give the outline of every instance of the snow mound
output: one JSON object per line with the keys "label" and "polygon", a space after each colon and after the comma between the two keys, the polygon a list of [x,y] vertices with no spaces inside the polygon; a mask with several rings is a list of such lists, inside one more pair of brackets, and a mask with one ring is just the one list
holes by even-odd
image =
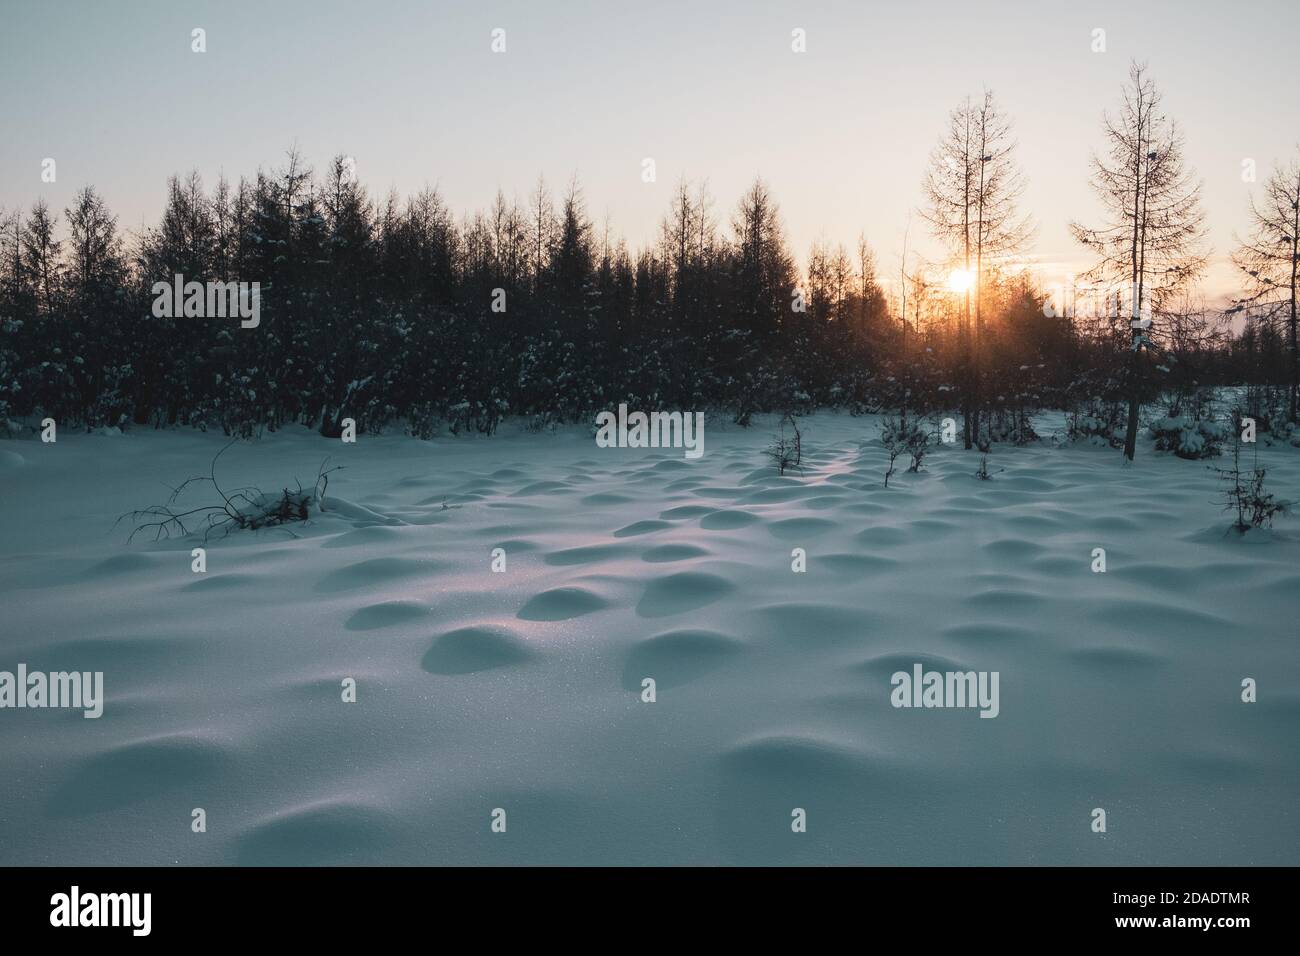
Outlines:
{"label": "snow mound", "polygon": [[[355,446],[288,429],[226,453],[218,477],[270,490],[338,461],[323,503],[285,534],[248,533],[125,543],[112,523],[182,476],[207,475],[222,436],[140,429],[120,443],[74,433],[0,457],[4,531],[0,538],[0,601],[4,608],[4,669],[104,671],[102,718],[34,709],[0,711],[0,767],[22,786],[0,786],[0,856],[11,865],[432,864],[1296,865],[1300,668],[1293,623],[1300,611],[1300,536],[1293,518],[1242,536],[1230,530],[1212,469],[1142,443],[1131,467],[1115,451],[1078,445],[994,446],[987,482],[972,478],[979,456],[939,445],[918,472],[891,476],[875,416],[815,415],[802,419],[804,473],[779,477],[763,455],[776,425],[717,430],[699,461],[655,449],[597,449],[588,428],[425,443],[398,436],[364,436]],[[917,665],[927,671],[1000,673],[1000,711],[994,720],[967,709],[895,708],[890,678]],[[1300,500],[1300,452],[1280,441],[1257,449],[1278,497]],[[1101,839],[1088,828],[1090,808],[1105,806],[1122,840]],[[221,819],[195,840],[184,816],[196,805]],[[506,809],[509,837],[490,836],[488,813]],[[1259,704],[1241,703],[1241,680],[1259,679]],[[791,832],[793,809],[807,811],[807,832]],[[204,543],[207,570],[195,571],[192,548]]]}

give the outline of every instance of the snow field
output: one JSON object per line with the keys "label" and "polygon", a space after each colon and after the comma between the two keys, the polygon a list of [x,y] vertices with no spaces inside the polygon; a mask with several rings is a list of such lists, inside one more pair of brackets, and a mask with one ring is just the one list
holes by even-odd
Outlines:
{"label": "snow field", "polygon": [[[325,512],[293,532],[240,532],[207,541],[207,573],[191,572],[192,539],[126,544],[119,514],[166,499],[169,485],[202,473],[225,440],[213,434],[135,431],[116,437],[63,434],[55,445],[14,441],[1,454],[0,668],[104,670],[107,702],[100,720],[57,710],[0,711],[0,864],[443,863],[1294,864],[1300,860],[1296,727],[1300,725],[1300,536],[1287,518],[1271,532],[1231,535],[1211,470],[1141,446],[1134,467],[1108,448],[995,448],[988,482],[973,477],[979,455],[941,448],[920,474],[896,473],[885,490],[878,419],[822,413],[804,420],[804,472],[779,477],[763,455],[776,421],[741,430],[710,420],[706,455],[688,462],[679,450],[597,449],[588,429],[421,442],[399,436],[364,436],[349,446],[295,428],[228,450],[217,471],[231,485],[309,485],[326,455],[346,469],[331,476]],[[891,707],[890,675],[920,662],[928,669],[1000,672],[1000,715]],[[1300,499],[1300,452],[1280,446],[1258,452],[1280,497]],[[1258,703],[1240,701],[1244,677],[1259,681]],[[1107,809],[1108,832],[1091,832],[1094,807]],[[190,831],[192,808],[205,808],[207,833]],[[792,549],[807,551],[807,573],[791,572]],[[791,832],[792,809],[807,811],[807,833]],[[356,679],[357,703],[341,701],[341,681]],[[493,809],[507,811],[507,832],[490,831]],[[1090,570],[1096,547],[1106,549],[1107,573]],[[641,701],[643,678],[655,678],[656,702]],[[499,547],[507,570],[490,570]]]}

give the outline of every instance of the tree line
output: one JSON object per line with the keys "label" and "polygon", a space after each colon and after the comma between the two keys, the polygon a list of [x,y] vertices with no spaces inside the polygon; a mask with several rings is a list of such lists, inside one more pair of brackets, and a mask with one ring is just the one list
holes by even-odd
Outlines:
{"label": "tree line", "polygon": [[[966,446],[1033,438],[1028,416],[1039,407],[1083,408],[1108,420],[1131,458],[1141,406],[1227,381],[1253,385],[1267,420],[1296,423],[1296,274],[1300,162],[1274,170],[1252,210],[1252,231],[1237,251],[1244,292],[1229,310],[1207,310],[1194,295],[1206,258],[1198,184],[1184,162],[1181,136],[1145,69],[1135,64],[1118,113],[1106,117],[1092,176],[1103,220],[1072,230],[1097,263],[1087,278],[1120,290],[1115,308],[1087,316],[1054,310],[1048,295],[1016,261],[1034,232],[1018,203],[1023,185],[1010,121],[989,92],[954,109],[922,181],[924,220],[950,256],[932,263],[905,254],[888,296],[870,245],[815,242],[800,268],[785,238],[777,202],[760,179],[721,217],[706,183],[680,182],[674,189],[656,242],[636,251],[592,220],[576,179],[555,195],[542,179],[523,203],[498,194],[489,208],[458,219],[435,188],[407,197],[371,197],[341,155],[316,172],[293,150],[278,168],[207,188],[197,173],[171,177],[160,222],[127,236],[96,189],[87,185],[60,214],[39,200],[29,210],[0,212],[0,419],[16,423],[39,415],[87,427],[188,425],[248,436],[296,422],[335,436],[345,416],[367,432],[399,426],[425,438],[442,430],[492,432],[506,415],[524,416],[532,427],[583,419],[623,402],[640,409],[716,409],[744,425],[758,411],[803,411],[817,406],[961,413]],[[187,280],[260,283],[261,324],[254,330],[226,320],[154,316],[152,286],[179,274]]]}

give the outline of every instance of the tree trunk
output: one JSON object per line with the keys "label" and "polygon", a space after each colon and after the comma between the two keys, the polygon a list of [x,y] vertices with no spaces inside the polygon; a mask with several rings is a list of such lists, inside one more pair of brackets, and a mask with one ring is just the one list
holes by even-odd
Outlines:
{"label": "tree trunk", "polygon": [[[1139,390],[1140,352],[1135,348],[1130,359],[1129,370],[1129,404],[1127,425],[1124,450],[1124,455],[1128,461],[1132,462],[1135,456],[1136,442],[1139,414]],[[1135,329],[1135,336],[1140,333]]]}
{"label": "tree trunk", "polygon": [[[1289,420],[1294,424],[1297,420],[1297,398],[1300,391],[1300,355],[1297,351],[1297,268],[1300,263],[1300,201],[1293,205],[1292,246],[1292,263],[1290,289],[1290,311],[1289,322],[1290,344],[1290,377]],[[1300,199],[1300,182],[1295,195]]]}
{"label": "tree trunk", "polygon": [[964,446],[965,450],[970,450],[973,445],[973,399],[972,392],[973,388],[971,334],[969,318],[969,292],[967,292],[966,307],[966,318],[963,324],[963,337],[964,341],[962,377],[962,403]]}

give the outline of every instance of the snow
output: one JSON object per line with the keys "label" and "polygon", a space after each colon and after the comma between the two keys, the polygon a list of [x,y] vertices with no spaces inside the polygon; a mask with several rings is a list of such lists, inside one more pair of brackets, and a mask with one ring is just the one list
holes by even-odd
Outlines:
{"label": "snow", "polygon": [[[196,432],[134,430],[112,438],[61,431],[57,443],[11,442],[0,460],[0,670],[103,670],[106,701],[99,720],[68,710],[0,710],[0,864],[437,863],[1295,864],[1300,861],[1300,752],[1294,742],[1300,719],[1300,538],[1294,518],[1243,536],[1230,532],[1213,472],[1142,443],[1131,468],[1109,447],[996,447],[988,482],[973,477],[979,454],[938,447],[919,474],[896,472],[886,491],[879,419],[822,413],[802,419],[804,470],[779,477],[764,455],[778,422],[766,417],[744,431],[709,417],[706,455],[688,462],[678,449],[597,449],[588,426],[431,441],[363,434],[353,446],[296,428],[230,448],[218,463],[225,484],[310,488],[324,458],[341,465],[310,524],[209,538],[206,574],[190,570],[200,538],[127,544],[121,513],[163,501],[180,480],[203,473],[226,439]],[[923,668],[1000,672],[1000,713],[891,707],[891,673]],[[1258,449],[1278,497],[1300,499],[1300,451],[1283,445]],[[1245,677],[1258,681],[1258,703],[1241,702]],[[793,548],[807,550],[807,573],[791,572]],[[791,832],[793,808],[807,810],[807,833]],[[1107,810],[1107,833],[1090,830],[1094,807]],[[656,702],[641,702],[642,678],[656,678]],[[206,810],[207,833],[191,832],[193,808]],[[507,810],[507,832],[491,832],[493,809]],[[211,491],[190,487],[181,503],[211,501]],[[357,702],[342,702],[341,681],[357,680]],[[1094,548],[1105,548],[1107,572],[1092,572]],[[491,571],[494,548],[505,550],[506,571]]]}

